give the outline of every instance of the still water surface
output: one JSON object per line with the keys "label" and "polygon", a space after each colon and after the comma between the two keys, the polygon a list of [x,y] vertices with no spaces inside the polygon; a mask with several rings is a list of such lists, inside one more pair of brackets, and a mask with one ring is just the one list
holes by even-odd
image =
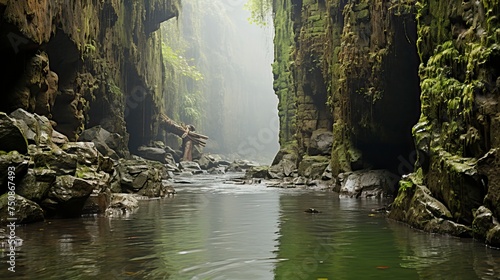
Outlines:
{"label": "still water surface", "polygon": [[[177,185],[178,194],[174,197],[159,200],[141,201],[137,212],[125,217],[105,217],[95,216],[69,220],[56,220],[19,227],[16,232],[24,241],[18,252],[15,274],[8,272],[5,262],[6,256],[2,253],[1,279],[198,279],[228,280],[363,279],[500,279],[500,251],[489,249],[479,242],[429,234],[413,230],[404,225],[388,220],[383,216],[370,214],[370,209],[380,207],[385,201],[373,200],[341,199],[333,192],[267,188],[263,185],[239,185],[222,183],[223,177],[197,177],[198,183]],[[310,206],[322,210],[319,214],[303,213]]]}

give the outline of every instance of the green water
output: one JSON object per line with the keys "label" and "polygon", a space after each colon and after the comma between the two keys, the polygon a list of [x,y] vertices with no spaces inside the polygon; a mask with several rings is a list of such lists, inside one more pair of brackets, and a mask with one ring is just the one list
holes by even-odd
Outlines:
{"label": "green water", "polygon": [[[224,184],[214,177],[199,177],[198,184],[176,186],[178,193],[175,197],[158,200],[142,201],[138,212],[124,217],[105,217],[95,216],[69,220],[56,220],[19,227],[16,232],[24,241],[18,252],[15,274],[8,272],[6,263],[2,262],[0,279],[226,279],[231,280],[314,279],[500,279],[500,253],[470,239],[461,239],[424,233],[386,219],[382,214],[372,215],[370,209],[380,207],[385,201],[372,200],[340,199],[332,192],[266,188],[263,184],[255,186]],[[303,213],[310,206],[322,210],[319,214]],[[7,260],[3,252],[0,258]]]}

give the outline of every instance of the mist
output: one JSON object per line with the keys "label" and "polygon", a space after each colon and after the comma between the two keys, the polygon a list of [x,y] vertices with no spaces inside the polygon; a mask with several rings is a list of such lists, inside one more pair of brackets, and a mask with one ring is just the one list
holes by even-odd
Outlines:
{"label": "mist", "polygon": [[[199,90],[197,104],[200,110],[200,119],[198,123],[202,132],[211,138],[202,152],[223,154],[232,159],[247,159],[256,161],[262,164],[270,164],[279,148],[278,140],[279,122],[277,109],[278,99],[273,90],[272,64],[273,60],[273,29],[271,23],[263,27],[248,23],[250,12],[244,9],[245,1],[220,0],[216,1],[184,0],[178,20],[164,23],[166,43],[184,55],[186,60],[202,74],[203,80],[188,82],[188,95]],[[172,30],[177,30],[179,38],[173,38]]]}

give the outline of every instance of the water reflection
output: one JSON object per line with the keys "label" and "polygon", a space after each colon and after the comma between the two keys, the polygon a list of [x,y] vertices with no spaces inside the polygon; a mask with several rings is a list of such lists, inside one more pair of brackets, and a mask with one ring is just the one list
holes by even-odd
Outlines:
{"label": "water reflection", "polygon": [[489,249],[483,244],[470,239],[463,239],[447,236],[439,236],[414,230],[408,227],[393,221],[389,221],[389,226],[393,231],[394,239],[400,252],[401,266],[406,268],[415,270],[421,279],[500,279],[500,251]]}
{"label": "water reflection", "polygon": [[[382,215],[370,215],[370,209],[380,207],[385,201],[369,200],[339,199],[334,193],[273,189],[262,186],[245,186],[205,182],[195,185],[177,186],[178,196],[160,200],[142,201],[138,212],[127,217],[90,217],[68,220],[58,220],[19,227],[17,233],[25,242],[18,252],[15,279],[70,279],[197,279],[249,279],[254,280],[287,279],[498,279],[500,272],[500,252],[473,241],[433,235],[416,231],[398,223],[389,221]],[[304,213],[304,209],[313,207],[322,210],[319,214]],[[5,279],[12,275],[2,272],[0,278]],[[2,262],[1,270],[7,271],[7,264]]]}

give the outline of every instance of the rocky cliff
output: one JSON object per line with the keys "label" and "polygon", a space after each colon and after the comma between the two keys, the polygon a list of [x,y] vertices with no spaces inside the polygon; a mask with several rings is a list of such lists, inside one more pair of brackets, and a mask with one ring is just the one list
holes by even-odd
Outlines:
{"label": "rocky cliff", "polygon": [[[43,219],[44,215],[75,216],[81,214],[91,194],[106,201],[99,206],[110,204],[110,192],[131,192],[149,196],[167,195],[161,181],[168,176],[164,165],[137,158],[131,159],[129,151],[136,153],[139,147],[161,138],[158,121],[159,113],[165,111],[165,73],[161,50],[160,23],[178,15],[180,2],[175,0],[117,1],[69,1],[0,1],[0,55],[4,72],[0,77],[3,99],[0,106],[0,167],[1,192],[0,206],[3,210],[16,192],[19,209],[19,222]],[[0,222],[6,222],[6,211],[2,211]]]}
{"label": "rocky cliff", "polygon": [[[276,158],[275,165],[284,153],[291,153],[288,147],[296,145],[297,164],[301,173],[300,163],[313,157],[313,161],[330,162],[333,173],[338,174],[368,168],[397,170],[399,156],[408,157],[414,147],[410,128],[417,122],[419,113],[418,60],[416,49],[416,24],[412,4],[394,4],[388,1],[362,1],[358,3],[350,1],[275,1],[275,23],[276,27],[274,72],[275,76],[275,89],[280,99],[281,135],[282,153]],[[319,139],[329,138],[331,142],[328,149],[317,149]]]}
{"label": "rocky cliff", "polygon": [[109,131],[121,134],[127,144],[128,132],[134,131],[130,136],[130,146],[132,150],[151,139],[156,134],[152,113],[161,110],[164,91],[160,40],[157,31],[160,23],[178,15],[179,1],[166,1],[150,0],[138,3],[131,1],[5,1],[0,5],[1,19],[0,31],[1,37],[1,55],[7,73],[1,77],[6,102],[2,102],[0,110],[8,113],[18,108],[47,116],[60,132],[64,133],[70,140],[76,140],[84,128],[100,125]]}
{"label": "rocky cliff", "polygon": [[[275,90],[280,100],[279,109],[281,129],[280,142],[282,148],[270,170],[283,176],[293,176],[291,169],[297,168],[298,175],[324,177],[324,170],[330,171],[343,188],[351,175],[366,169],[387,169],[392,175],[389,184],[395,184],[401,175],[404,179],[398,183],[399,193],[393,205],[391,217],[425,230],[464,236],[473,235],[498,246],[496,218],[499,213],[499,203],[496,123],[498,118],[497,97],[499,89],[498,1],[420,1],[274,0],[273,4],[275,29]],[[317,146],[325,146],[331,148],[318,152]]]}
{"label": "rocky cliff", "polygon": [[[421,63],[419,69],[422,113],[418,122],[413,128],[413,135],[421,158],[416,165],[416,172],[400,182],[401,188],[391,216],[400,219],[420,228],[426,228],[432,231],[450,231],[448,220],[471,227],[466,232],[495,246],[499,246],[499,227],[495,221],[500,213],[497,151],[499,147],[498,122],[498,102],[500,66],[500,25],[497,18],[500,12],[498,1],[417,1],[418,37],[417,45]],[[445,210],[446,215],[437,215],[429,205],[439,205]],[[420,195],[427,192],[431,197]]]}

